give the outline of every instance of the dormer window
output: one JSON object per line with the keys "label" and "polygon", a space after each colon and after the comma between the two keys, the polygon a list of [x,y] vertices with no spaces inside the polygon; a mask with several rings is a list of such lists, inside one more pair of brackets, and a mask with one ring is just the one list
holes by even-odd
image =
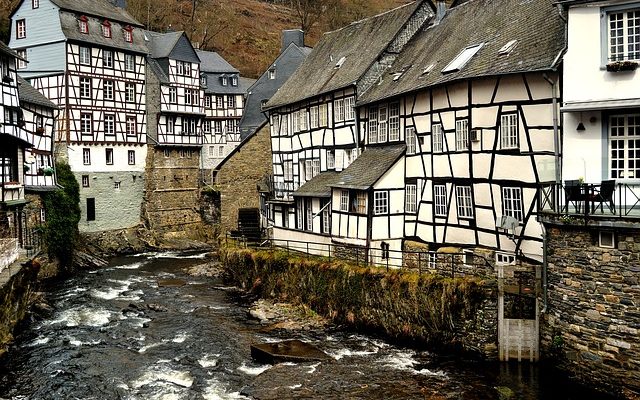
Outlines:
{"label": "dormer window", "polygon": [[133,41],[133,28],[130,26],[126,26],[123,30],[124,40],[129,43],[132,43]]}
{"label": "dormer window", "polygon": [[102,32],[104,37],[107,38],[111,38],[112,34],[111,33],[111,25],[109,21],[107,20],[105,20],[102,25]]}
{"label": "dormer window", "polygon": [[238,84],[238,78],[235,76],[231,78],[231,82],[232,86],[237,86]]}
{"label": "dormer window", "polygon": [[88,18],[85,16],[81,16],[78,20],[80,32],[84,34],[88,34],[89,30],[88,25]]}
{"label": "dormer window", "polygon": [[32,0],[32,9],[36,9],[39,8],[39,0]]}
{"label": "dormer window", "polygon": [[273,68],[269,70],[269,79],[272,79],[270,80],[276,79],[276,72],[275,68]]}
{"label": "dormer window", "polygon": [[512,40],[507,43],[498,51],[498,55],[502,56],[503,55],[507,55],[515,48],[517,44],[517,40]]}
{"label": "dormer window", "polygon": [[448,73],[458,71],[462,69],[471,59],[482,47],[483,43],[471,46],[470,46],[461,51],[442,71],[442,73]]}
{"label": "dormer window", "polygon": [[201,86],[206,86],[207,84],[207,77],[205,76],[201,76],[200,80]]}
{"label": "dormer window", "polygon": [[226,76],[222,76],[221,78],[221,82],[222,86],[227,86],[228,82],[228,78]]}

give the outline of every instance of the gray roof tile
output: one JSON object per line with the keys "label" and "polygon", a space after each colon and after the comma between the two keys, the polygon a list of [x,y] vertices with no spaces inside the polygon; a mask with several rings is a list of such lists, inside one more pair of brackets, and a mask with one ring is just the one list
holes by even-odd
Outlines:
{"label": "gray roof tile", "polygon": [[75,12],[60,11],[60,19],[63,33],[68,39],[77,41],[84,42],[90,45],[98,45],[116,48],[144,54],[148,53],[147,43],[143,30],[138,28],[133,28],[133,42],[129,43],[124,40],[124,35],[122,31],[123,26],[112,23],[112,38],[105,38],[102,33],[102,24],[104,20],[102,18],[88,17],[88,22],[89,32],[85,34],[79,31],[78,16]]}
{"label": "gray roof tile", "polygon": [[361,190],[366,190],[372,187],[400,158],[404,153],[406,149],[406,144],[394,144],[381,146],[368,147],[349,167],[342,171],[337,179],[336,183],[331,185],[333,187],[338,187]]}
{"label": "gray roof tile", "polygon": [[22,77],[18,76],[18,88],[19,98],[21,102],[29,103],[46,107],[54,109],[59,108],[53,103],[46,97],[32,86],[25,80]]}
{"label": "gray roof tile", "polygon": [[339,182],[340,173],[333,171],[325,171],[308,181],[292,194],[298,197],[331,197],[331,187]]}
{"label": "gray roof tile", "polygon": [[148,44],[150,56],[157,59],[160,58],[168,58],[183,34],[182,31],[162,33],[150,31],[145,31],[145,35],[149,39]]}
{"label": "gray roof tile", "polygon": [[121,8],[115,6],[108,1],[104,0],[51,0],[51,2],[58,6],[60,9],[70,11],[84,15],[106,18],[112,21],[117,21],[136,26],[142,26],[139,22],[132,17],[128,12]]}
{"label": "gray roof tile", "polygon": [[207,51],[201,50],[196,49],[196,52],[201,61],[201,72],[218,73],[239,73],[239,71],[235,68],[216,52]]}
{"label": "gray roof tile", "polygon": [[[410,92],[423,88],[455,81],[480,77],[552,69],[565,45],[563,21],[554,6],[554,0],[470,0],[447,11],[440,23],[418,33],[409,43],[397,58],[380,84],[376,85],[360,96],[358,104],[368,103]],[[445,73],[441,72],[464,48],[481,43],[485,44],[460,71]],[[509,55],[498,55],[498,50],[512,40],[518,40],[517,45]],[[406,70],[398,80],[393,81],[393,73],[401,71],[405,66]],[[424,69],[431,64],[435,64],[431,72],[423,74]]]}

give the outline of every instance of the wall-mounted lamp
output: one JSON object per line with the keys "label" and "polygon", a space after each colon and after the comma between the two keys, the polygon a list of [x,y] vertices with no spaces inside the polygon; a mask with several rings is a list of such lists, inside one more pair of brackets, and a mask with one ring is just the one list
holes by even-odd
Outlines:
{"label": "wall-mounted lamp", "polygon": [[584,123],[580,122],[577,127],[576,130],[579,131],[584,131],[585,129]]}

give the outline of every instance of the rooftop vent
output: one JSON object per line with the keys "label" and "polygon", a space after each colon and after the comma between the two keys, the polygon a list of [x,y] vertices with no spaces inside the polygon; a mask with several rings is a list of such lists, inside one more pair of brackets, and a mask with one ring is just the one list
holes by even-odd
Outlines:
{"label": "rooftop vent", "polygon": [[508,54],[515,48],[517,44],[517,40],[511,40],[506,44],[498,51],[498,55],[506,55]]}

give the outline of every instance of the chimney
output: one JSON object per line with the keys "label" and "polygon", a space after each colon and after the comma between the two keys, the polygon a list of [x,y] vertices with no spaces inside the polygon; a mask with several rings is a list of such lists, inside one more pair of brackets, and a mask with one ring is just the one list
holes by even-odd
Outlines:
{"label": "chimney", "polygon": [[126,0],[108,0],[115,6],[124,9],[126,9]]}
{"label": "chimney", "polygon": [[299,47],[304,47],[304,32],[299,29],[293,29],[291,30],[283,30],[282,39],[282,44],[281,53],[292,43]]}
{"label": "chimney", "polygon": [[447,6],[445,1],[441,0],[436,1],[436,15],[435,22],[436,24],[440,22],[443,18],[447,10]]}

